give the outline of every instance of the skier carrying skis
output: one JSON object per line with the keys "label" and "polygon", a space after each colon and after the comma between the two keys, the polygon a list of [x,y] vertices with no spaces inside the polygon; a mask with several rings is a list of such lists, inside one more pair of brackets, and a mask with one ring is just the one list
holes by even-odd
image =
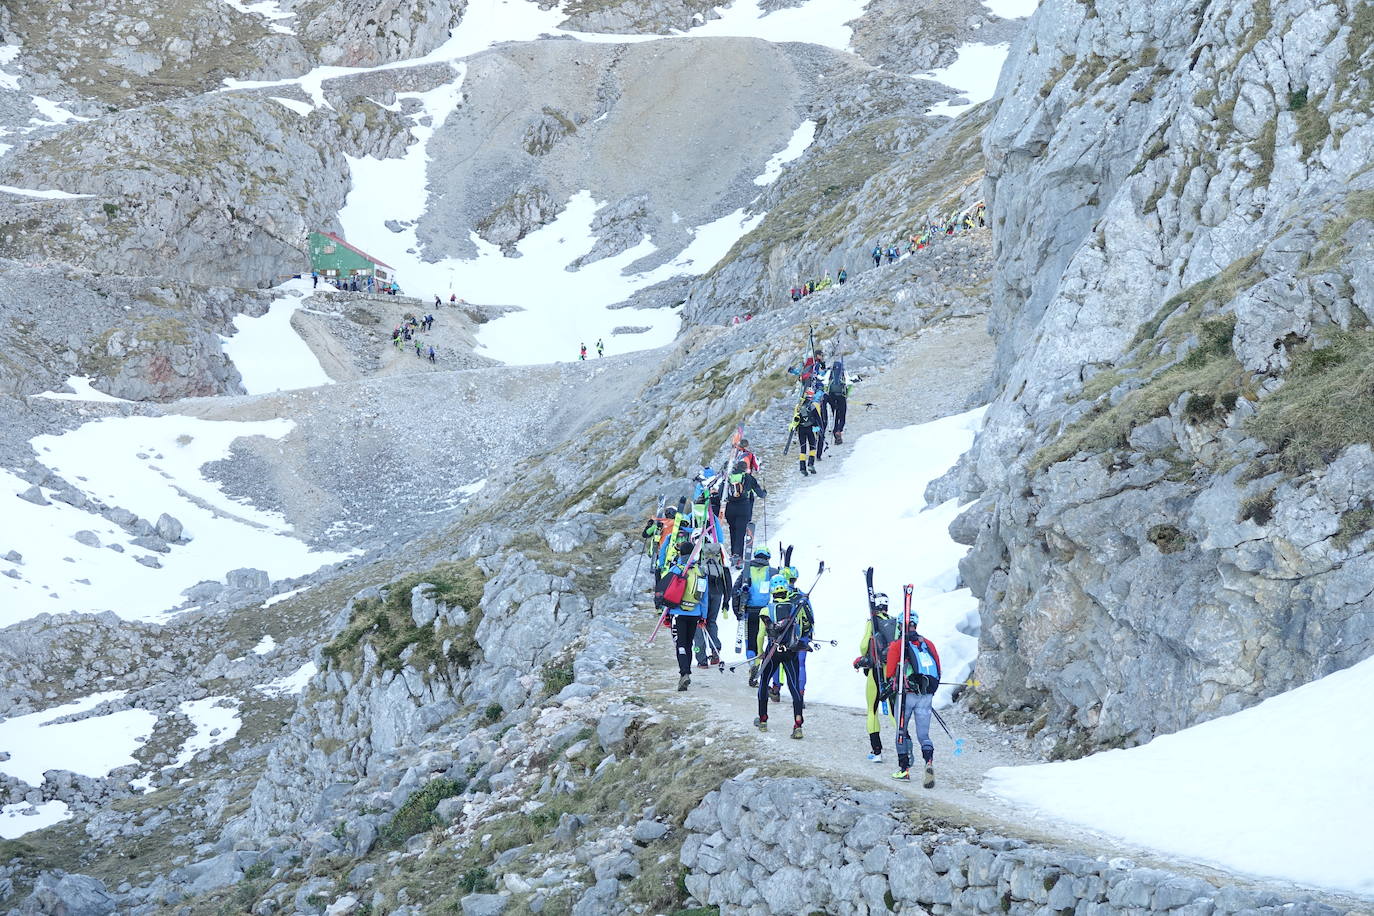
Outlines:
{"label": "skier carrying skis", "polygon": [[846,377],[843,360],[838,358],[831,368],[826,388],[825,401],[829,408],[833,421],[832,435],[835,444],[843,444],[842,436],[847,416],[847,399],[849,387]]}
{"label": "skier carrying skis", "polygon": [[748,470],[746,461],[740,460],[735,462],[731,473],[725,482],[726,498],[724,510],[725,519],[729,530],[731,562],[735,569],[742,568],[746,531],[752,520],[754,499],[766,497],[767,493]]}
{"label": "skier carrying skis", "polygon": [[[791,592],[791,601],[799,634],[799,639],[796,651],[797,671],[795,681],[796,691],[801,697],[804,710],[804,696],[807,680],[806,663],[808,655],[812,648],[815,618],[809,595],[797,587],[798,572],[794,566],[785,566],[780,573],[786,579]],[[770,696],[773,701],[780,701],[782,672],[780,668],[774,673]]]}
{"label": "skier carrying skis", "polygon": [[677,557],[670,566],[663,594],[666,615],[670,615],[679,672],[678,691],[686,691],[690,685],[693,645],[708,599],[708,581],[698,564],[691,562],[691,544],[679,544]]}
{"label": "skier carrying skis", "polygon": [[724,561],[722,549],[718,543],[707,542],[702,544],[698,560],[701,573],[707,580],[706,598],[701,605],[702,614],[693,643],[698,668],[706,668],[718,665],[722,662],[719,654],[721,645],[718,629],[718,617],[731,586],[730,575]]}
{"label": "skier carrying skis", "polygon": [[860,654],[853,662],[854,669],[865,676],[867,727],[870,749],[866,759],[879,764],[882,760],[881,714],[891,714],[885,692],[883,672],[888,648],[896,638],[898,621],[888,615],[889,600],[887,594],[873,591],[872,580],[873,571],[871,567],[866,572],[868,592],[869,617],[859,649]]}
{"label": "skier carrying skis", "polygon": [[941,669],[937,648],[917,632],[918,616],[908,609],[904,617],[902,631],[888,648],[884,672],[896,694],[899,707],[897,738],[898,770],[892,777],[898,780],[908,780],[911,763],[911,737],[908,729],[910,719],[915,718],[917,738],[925,764],[923,786],[928,789],[934,786],[933,754],[934,746],[929,734],[934,695],[939,685]]}
{"label": "skier carrying skis", "polygon": [[814,468],[817,450],[817,440],[821,427],[821,420],[813,401],[814,392],[807,388],[796,408],[792,424],[797,433],[799,450],[798,455],[800,471],[804,477],[809,473],[815,474]]}
{"label": "skier carrying skis", "polygon": [[580,343],[579,360],[581,361],[585,361],[587,357],[587,347],[585,343]]}
{"label": "skier carrying skis", "polygon": [[772,577],[770,588],[774,610],[774,620],[768,622],[767,630],[769,641],[760,673],[757,696],[759,713],[753,724],[762,731],[767,731],[768,718],[769,682],[780,669],[784,673],[792,702],[794,725],[791,737],[801,740],[804,718],[797,653],[802,640],[799,623],[796,617],[793,591],[782,574]]}
{"label": "skier carrying skis", "polygon": [[596,345],[597,353],[599,358],[604,357],[604,343],[602,339],[598,338]]}
{"label": "skier carrying skis", "polygon": [[[749,688],[759,687],[758,659],[761,651],[760,626],[760,616],[768,609],[771,602],[771,581],[780,571],[770,565],[771,551],[766,545],[755,550],[748,567],[741,571],[733,590],[733,606],[736,617],[746,623],[745,655],[750,662]],[[736,650],[740,649],[740,640],[737,635]]]}

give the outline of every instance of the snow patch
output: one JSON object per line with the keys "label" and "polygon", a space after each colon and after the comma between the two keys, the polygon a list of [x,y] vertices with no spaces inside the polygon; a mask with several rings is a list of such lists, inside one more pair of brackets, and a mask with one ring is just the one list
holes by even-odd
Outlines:
{"label": "snow patch", "polygon": [[38,126],[46,126],[74,122],[84,122],[92,119],[76,115],[68,111],[59,104],[43,96],[33,96],[31,102],[38,110],[43,119],[31,118],[29,123]]}
{"label": "snow patch", "polygon": [[[863,589],[863,569],[875,566],[875,589],[888,594],[893,610],[901,612],[903,584],[914,584],[913,615],[919,615],[919,631],[934,642],[941,656],[944,680],[957,683],[969,677],[977,651],[977,638],[962,631],[976,632],[977,601],[966,588],[957,588],[959,561],[969,550],[950,539],[947,526],[962,509],[954,500],[928,507],[923,496],[926,485],[949,469],[972,444],[986,407],[931,422],[868,434],[828,452],[822,475],[799,486],[787,508],[778,513],[779,526],[769,539],[796,546],[792,563],[801,572],[799,586],[810,589],[820,559],[828,568],[814,595],[817,639],[837,640],[839,647],[808,654],[807,698],[840,706],[864,707],[864,681],[852,669],[869,616]],[[938,706],[948,705],[951,688],[941,687],[935,699]],[[778,473],[796,472],[789,463]]]}
{"label": "snow patch", "polygon": [[306,662],[293,673],[260,685],[256,685],[255,689],[269,696],[278,698],[301,693],[319,670],[313,662]]}
{"label": "snow patch", "polygon": [[89,378],[84,376],[71,376],[66,379],[66,385],[73,389],[74,393],[58,392],[43,392],[32,396],[46,399],[115,403],[136,403],[131,401],[113,396],[94,388]]}
{"label": "snow patch", "polygon": [[4,185],[0,185],[0,192],[37,199],[50,199],[59,200],[82,199],[90,198],[94,196],[89,194],[79,194],[50,189],[33,189]]}
{"label": "snow patch", "polygon": [[24,802],[0,806],[0,839],[15,839],[28,833],[49,827],[66,819],[71,816],[68,806],[62,801],[55,800],[35,805]]}
{"label": "snow patch", "polygon": [[281,104],[301,116],[307,116],[315,110],[315,105],[297,100],[282,97],[272,96],[271,99]]}
{"label": "snow patch", "polygon": [[956,117],[968,111],[973,106],[989,100],[994,96],[1001,69],[1009,53],[1010,44],[1004,43],[991,45],[971,43],[958,48],[955,62],[946,67],[917,74],[921,78],[932,80],[951,87],[968,100],[966,104],[955,104],[953,100],[940,103],[929,109],[928,114]]}
{"label": "snow patch", "polygon": [[765,186],[774,182],[781,174],[784,166],[800,157],[815,139],[816,122],[809,119],[804,121],[794,132],[790,140],[783,150],[773,156],[766,164],[763,173],[753,180],[756,185]]}
{"label": "snow patch", "polygon": [[[308,590],[311,586],[304,586],[279,594],[269,597],[262,605],[263,608],[267,608],[304,592]],[[264,639],[272,639],[269,636]]]}
{"label": "snow patch", "polygon": [[795,7],[768,12],[762,10],[759,0],[735,0],[727,6],[715,8],[719,17],[689,30],[685,34],[691,37],[745,37],[762,39],[772,42],[804,42],[846,51],[851,50],[852,30],[847,24],[863,15],[868,0],[811,0]]}
{"label": "snow patch", "polygon": [[259,642],[251,650],[253,654],[262,655],[270,653],[277,645],[275,639],[269,634],[263,636]]}
{"label": "snow patch", "polygon": [[[8,545],[20,550],[25,560],[13,568],[20,578],[0,576],[0,628],[40,613],[113,611],[126,619],[154,619],[184,603],[183,590],[203,580],[221,580],[229,568],[249,566],[266,570],[273,579],[296,577],[353,554],[314,550],[291,535],[291,528],[282,516],[233,499],[199,471],[204,464],[227,457],[234,440],[242,436],[283,437],[294,427],[290,421],[222,422],[175,416],[106,418],[63,434],[38,436],[31,443],[40,461],[105,504],[122,507],[151,522],[165,512],[182,522],[188,543],[174,544],[166,554],[135,546],[129,533],[98,515],[55,500],[45,507],[14,497],[30,488],[28,482],[9,471],[0,470],[0,499],[5,519],[4,532],[23,533],[23,540]],[[95,535],[99,547],[76,541],[75,534],[85,531]],[[156,557],[161,569],[136,563],[138,557]]]}
{"label": "snow patch", "polygon": [[295,30],[277,23],[276,20],[287,19],[294,17],[293,12],[283,11],[275,0],[261,0],[251,3],[245,3],[240,0],[222,0],[225,4],[245,14],[262,17],[268,20],[267,25],[273,31],[281,34],[296,35]]}
{"label": "snow patch", "polygon": [[239,371],[245,392],[252,395],[320,386],[333,383],[313,352],[291,325],[292,314],[301,307],[301,298],[310,293],[311,283],[297,278],[275,288],[285,294],[275,300],[266,313],[256,318],[243,315],[234,317],[235,334],[231,337],[221,337],[222,349]]}
{"label": "snow patch", "polygon": [[994,768],[985,776],[984,791],[1041,811],[1045,817],[1079,824],[1171,854],[1224,868],[1367,895],[1374,891],[1374,792],[1367,791],[1370,761],[1374,759],[1374,720],[1368,713],[1368,699],[1374,695],[1374,657],[1239,712],[1215,719],[1131,749],[1106,751],[1082,759],[1031,766]]}
{"label": "snow patch", "polygon": [[0,771],[31,786],[42,786],[46,770],[65,770],[91,777],[102,777],[120,767],[136,763],[131,753],[146,741],[157,721],[157,716],[148,710],[130,709],[63,723],[54,723],[55,719],[88,712],[105,702],[121,698],[125,691],[112,691],[95,694],[66,704],[0,722],[0,748],[9,753],[9,760],[0,761]]}
{"label": "snow patch", "polygon": [[239,713],[240,702],[236,697],[216,696],[198,700],[181,702],[179,710],[190,719],[195,729],[194,733],[183,743],[175,760],[162,769],[167,770],[177,769],[187,764],[199,753],[225,743],[237,734],[242,724]]}

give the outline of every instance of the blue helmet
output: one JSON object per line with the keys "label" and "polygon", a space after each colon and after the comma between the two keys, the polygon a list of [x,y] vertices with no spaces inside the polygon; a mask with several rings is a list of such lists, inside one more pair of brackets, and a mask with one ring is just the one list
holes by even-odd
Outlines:
{"label": "blue helmet", "polygon": [[753,557],[756,559],[771,559],[771,550],[766,546],[762,546],[754,550]]}
{"label": "blue helmet", "polygon": [[770,578],[769,587],[774,592],[789,590],[789,584],[786,578],[780,574],[776,574]]}

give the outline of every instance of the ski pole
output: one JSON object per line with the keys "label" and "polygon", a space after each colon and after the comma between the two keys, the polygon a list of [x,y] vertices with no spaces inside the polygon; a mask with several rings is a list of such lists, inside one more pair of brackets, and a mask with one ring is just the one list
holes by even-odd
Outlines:
{"label": "ski pole", "polygon": [[646,645],[652,645],[658,632],[664,625],[667,615],[665,611],[660,616],[656,626]]}
{"label": "ski pole", "polygon": [[951,740],[955,740],[943,717],[932,707],[931,711],[934,717],[946,733]]}

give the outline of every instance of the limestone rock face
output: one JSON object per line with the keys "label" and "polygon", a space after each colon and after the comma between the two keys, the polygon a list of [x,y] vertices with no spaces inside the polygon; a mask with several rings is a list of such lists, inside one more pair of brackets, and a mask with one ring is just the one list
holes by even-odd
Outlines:
{"label": "limestone rock face", "polygon": [[981,703],[1071,728],[1063,754],[1102,744],[1130,744],[1236,709],[1359,660],[1374,648],[1374,607],[1367,593],[1337,584],[1368,562],[1361,485],[1374,471],[1361,426],[1323,427],[1320,407],[1299,402],[1299,389],[1346,393],[1332,367],[1365,356],[1370,303],[1366,278],[1374,223],[1367,8],[1352,20],[1339,4],[1243,3],[1222,8],[1185,0],[1150,5],[1047,0],[1014,45],[1001,83],[1003,97],[985,138],[987,199],[995,224],[992,328],[998,339],[998,396],[961,478],[983,517],[963,574],[982,600]]}

